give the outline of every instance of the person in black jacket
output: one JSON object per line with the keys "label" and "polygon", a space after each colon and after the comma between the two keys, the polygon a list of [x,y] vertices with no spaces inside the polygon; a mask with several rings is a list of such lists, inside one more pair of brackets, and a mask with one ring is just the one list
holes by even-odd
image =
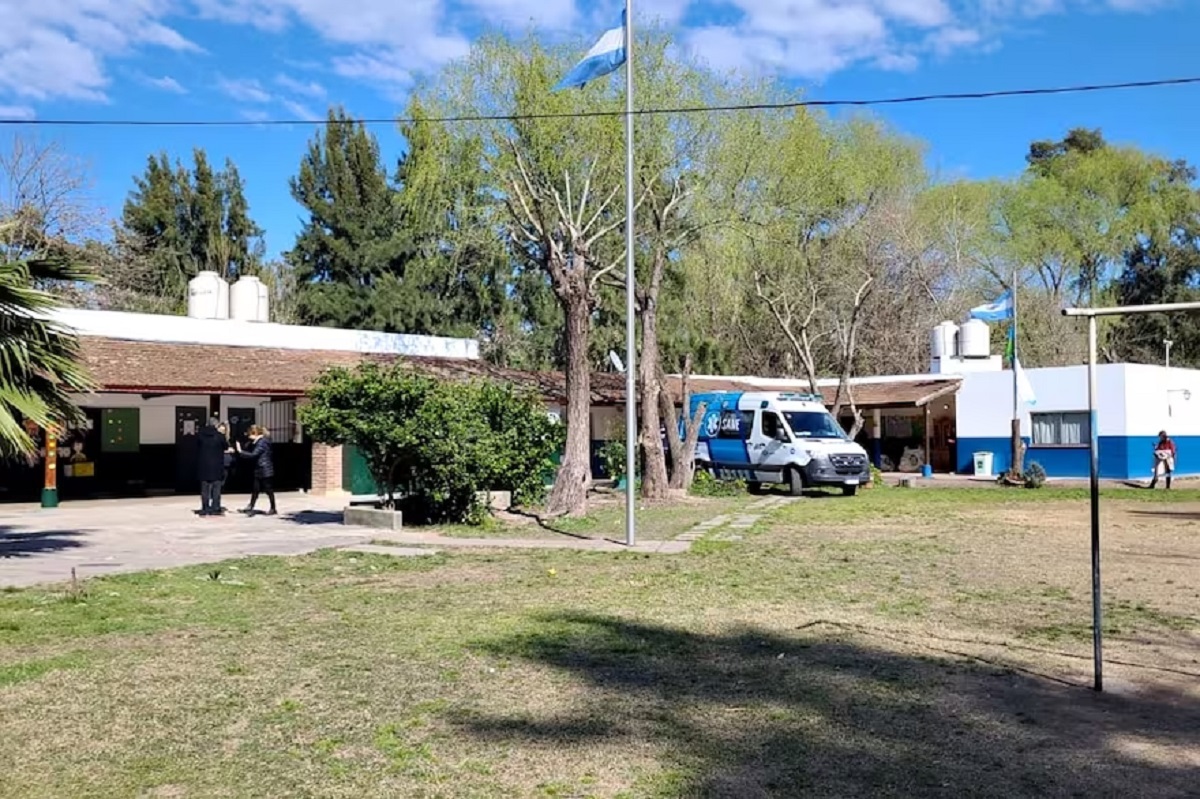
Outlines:
{"label": "person in black jacket", "polygon": [[276,502],[273,487],[274,470],[271,443],[265,429],[255,424],[249,431],[249,438],[252,444],[251,451],[243,451],[238,444],[238,453],[242,457],[254,462],[254,483],[250,503],[242,512],[248,514],[253,513],[260,493],[265,493],[269,501],[269,510],[267,515],[277,515]]}
{"label": "person in black jacket", "polygon": [[198,463],[197,473],[201,484],[201,508],[198,513],[202,516],[218,516],[223,514],[221,499],[221,490],[224,479],[226,454],[229,449],[228,441],[218,428],[218,421],[214,416],[197,435]]}

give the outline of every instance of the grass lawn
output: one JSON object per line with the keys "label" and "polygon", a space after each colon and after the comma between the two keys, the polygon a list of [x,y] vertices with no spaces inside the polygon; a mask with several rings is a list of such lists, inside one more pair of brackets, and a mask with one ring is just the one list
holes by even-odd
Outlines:
{"label": "grass lawn", "polygon": [[[615,493],[595,494],[589,499],[589,514],[583,518],[541,518],[535,511],[525,515],[505,513],[485,526],[445,526],[413,529],[454,537],[484,538],[488,537],[552,539],[567,537],[602,538],[624,542],[625,496]],[[741,512],[758,497],[743,494],[739,496],[706,498],[692,497],[660,502],[638,501],[636,534],[639,541],[663,540],[672,539],[689,531],[698,524],[718,516]]]}
{"label": "grass lawn", "polygon": [[[1078,490],[886,489],[848,497],[808,498],[777,509],[735,540],[716,534],[680,556],[539,551],[476,551],[410,559],[332,552],[291,559],[253,558],[214,566],[93,579],[81,591],[35,589],[0,592],[0,797],[402,797],[1195,796],[1200,757],[1200,493],[1113,491],[1104,499],[1108,694],[1092,693],[1087,494]],[[645,525],[668,537],[691,527],[694,508],[648,510]],[[573,532],[620,538],[620,507],[603,509]]]}

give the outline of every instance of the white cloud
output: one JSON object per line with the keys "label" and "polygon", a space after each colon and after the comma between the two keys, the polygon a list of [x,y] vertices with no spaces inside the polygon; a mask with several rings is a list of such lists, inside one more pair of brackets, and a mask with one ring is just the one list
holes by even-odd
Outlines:
{"label": "white cloud", "polygon": [[[106,101],[114,61],[158,50],[201,52],[180,26],[194,19],[256,28],[265,34],[281,36],[303,29],[324,45],[304,54],[312,70],[373,84],[392,97],[402,97],[419,73],[437,69],[469,51],[469,38],[482,27],[524,28],[531,22],[550,34],[593,35],[620,10],[619,0],[203,0],[0,0],[0,104],[20,108],[51,100]],[[1136,13],[1179,4],[1184,0],[657,0],[637,7],[643,21],[660,16],[668,25],[706,21],[678,31],[678,41],[718,68],[752,68],[789,77],[817,79],[858,64],[889,70],[914,70],[924,59],[995,47],[1012,24],[1048,15],[1090,10]],[[231,97],[245,103],[324,101],[327,91],[317,80],[270,71],[259,81],[224,81],[218,86]],[[177,81],[165,76],[144,81],[170,93],[184,91]]]}
{"label": "white cloud", "polygon": [[254,79],[235,79],[219,78],[217,84],[218,89],[233,99],[241,102],[258,103],[267,103],[271,101],[272,95],[264,89],[259,81]]}
{"label": "white cloud", "polygon": [[0,120],[33,120],[36,116],[34,109],[28,106],[8,105],[0,105]]}
{"label": "white cloud", "polygon": [[294,94],[300,95],[317,99],[323,99],[327,94],[326,88],[314,81],[304,81],[296,79],[284,74],[278,74],[275,79],[276,84]]}
{"label": "white cloud", "polygon": [[175,4],[170,0],[0,0],[0,98],[15,97],[38,101],[59,98],[103,102],[109,81],[104,65],[106,60],[127,55],[142,47],[158,47],[178,51],[195,51],[200,48],[164,23]]}
{"label": "white cloud", "polygon": [[279,102],[288,112],[298,120],[309,121],[318,120],[323,118],[311,109],[303,104],[289,99],[283,99]]}
{"label": "white cloud", "polygon": [[165,75],[157,78],[147,77],[143,78],[147,84],[159,89],[165,91],[177,94],[186,94],[187,90],[176,80],[169,76]]}
{"label": "white cloud", "polygon": [[692,0],[688,7],[706,16],[719,14],[724,24],[683,31],[682,40],[689,49],[718,68],[749,68],[794,77],[818,80],[856,64],[869,64],[885,70],[912,70],[927,56],[945,56],[966,50],[981,52],[994,48],[1012,23],[1053,14],[1105,8],[1111,12],[1141,11],[1174,3],[1180,0]]}

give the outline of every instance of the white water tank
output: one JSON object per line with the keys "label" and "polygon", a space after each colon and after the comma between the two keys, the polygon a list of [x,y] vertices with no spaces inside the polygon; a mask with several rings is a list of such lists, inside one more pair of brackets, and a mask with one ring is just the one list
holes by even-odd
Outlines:
{"label": "white water tank", "polygon": [[266,323],[270,321],[269,314],[270,293],[269,288],[266,283],[256,278],[258,282],[258,295],[259,299],[257,309],[257,321]]}
{"label": "white water tank", "polygon": [[944,321],[933,328],[931,342],[931,356],[935,359],[954,358],[957,354],[957,338],[959,330],[958,326],[950,321]]}
{"label": "white water tank", "polygon": [[219,278],[218,289],[218,298],[217,319],[224,320],[229,319],[230,313],[230,287],[228,282],[222,278]]}
{"label": "white water tank", "polygon": [[262,283],[254,276],[243,276],[230,288],[230,319],[238,321],[259,321],[260,315],[259,311],[260,299],[259,287]]}
{"label": "white water tank", "polygon": [[190,318],[203,319],[220,319],[221,286],[224,282],[216,272],[210,271],[201,271],[188,282],[188,292],[187,313]]}
{"label": "white water tank", "polygon": [[990,327],[980,319],[970,319],[964,323],[960,329],[960,343],[961,357],[965,359],[987,358],[991,355],[990,334]]}

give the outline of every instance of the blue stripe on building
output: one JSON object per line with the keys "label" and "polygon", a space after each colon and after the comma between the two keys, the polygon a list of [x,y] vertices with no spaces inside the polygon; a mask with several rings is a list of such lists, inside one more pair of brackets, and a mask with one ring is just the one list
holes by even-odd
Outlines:
{"label": "blue stripe on building", "polygon": [[[1157,438],[1153,436],[1100,436],[1098,440],[1100,478],[1113,480],[1148,479],[1152,476],[1154,446]],[[1089,452],[1087,447],[1036,447],[1025,437],[1025,466],[1037,461],[1051,477],[1085,478],[1089,476]],[[1009,437],[999,438],[966,438],[958,440],[958,459],[957,470],[959,474],[971,474],[974,470],[974,452],[991,452],[993,456],[993,474],[1002,474],[1011,467],[1011,445]],[[1176,475],[1200,475],[1200,436],[1173,437],[1178,451]]]}

